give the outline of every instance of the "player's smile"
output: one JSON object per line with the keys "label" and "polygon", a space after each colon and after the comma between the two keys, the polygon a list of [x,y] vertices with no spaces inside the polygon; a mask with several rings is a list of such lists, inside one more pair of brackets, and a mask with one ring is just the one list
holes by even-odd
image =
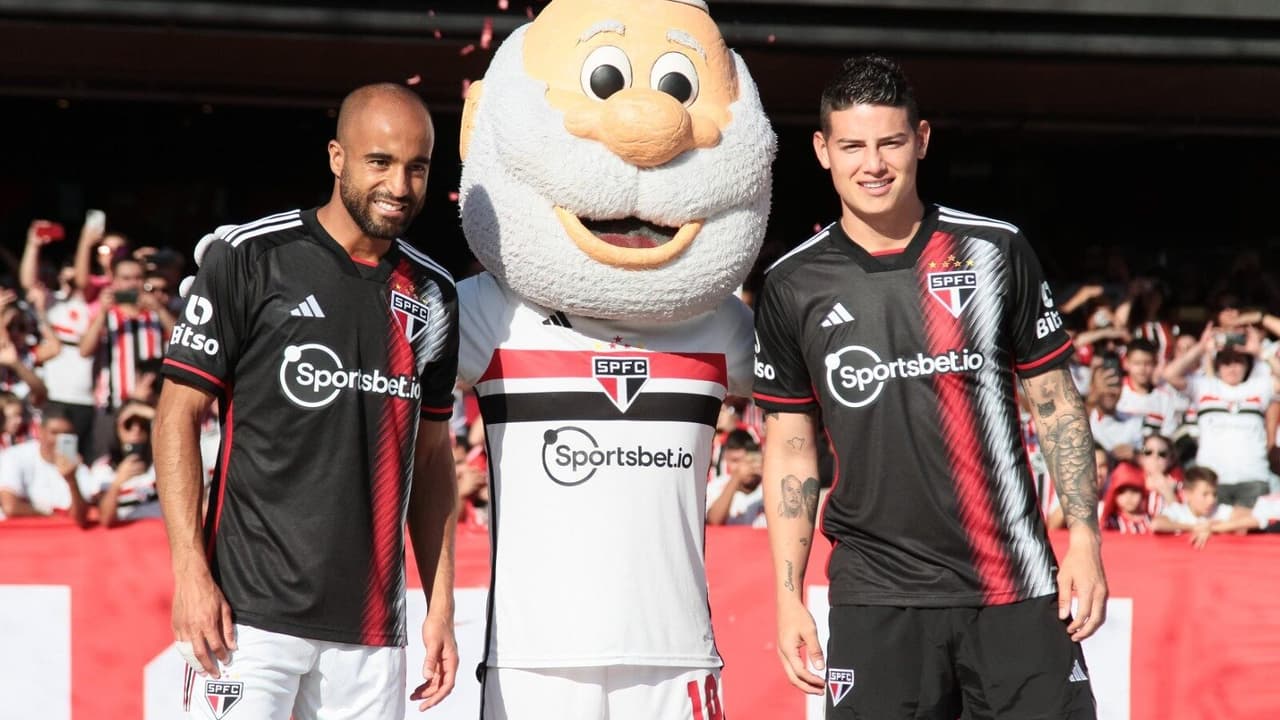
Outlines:
{"label": "player's smile", "polygon": [[867,181],[859,181],[857,184],[868,194],[874,197],[882,197],[887,195],[892,191],[892,187],[894,180],[893,178],[880,179]]}

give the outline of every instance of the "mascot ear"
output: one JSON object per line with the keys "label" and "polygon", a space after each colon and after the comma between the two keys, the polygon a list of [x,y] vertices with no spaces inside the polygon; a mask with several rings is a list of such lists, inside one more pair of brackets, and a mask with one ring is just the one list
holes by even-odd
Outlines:
{"label": "mascot ear", "polygon": [[476,114],[483,91],[483,80],[477,80],[470,84],[466,93],[461,122],[460,139],[459,144],[460,158],[465,161]]}

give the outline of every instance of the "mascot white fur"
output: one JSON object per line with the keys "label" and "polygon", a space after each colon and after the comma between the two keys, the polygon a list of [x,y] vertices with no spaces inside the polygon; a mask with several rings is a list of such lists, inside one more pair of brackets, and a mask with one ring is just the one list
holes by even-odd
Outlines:
{"label": "mascot white fur", "polygon": [[500,47],[483,81],[471,86],[463,119],[462,221],[469,245],[487,271],[460,284],[460,376],[479,396],[491,469],[493,577],[485,667],[485,718],[689,717],[691,697],[718,718],[720,660],[711,631],[703,557],[706,482],[716,418],[725,394],[749,395],[753,345],[750,312],[732,295],[755,261],[767,222],[775,139],[746,66],[726,45],[702,0],[553,0],[532,23],[518,30]]}

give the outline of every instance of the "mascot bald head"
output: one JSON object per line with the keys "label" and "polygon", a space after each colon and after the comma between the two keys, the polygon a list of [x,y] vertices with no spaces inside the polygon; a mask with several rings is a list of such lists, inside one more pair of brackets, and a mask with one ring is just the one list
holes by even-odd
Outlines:
{"label": "mascot bald head", "polygon": [[463,115],[461,204],[463,227],[471,249],[486,269],[514,292],[542,306],[602,319],[681,320],[712,310],[744,280],[759,250],[768,217],[775,139],[746,66],[726,45],[702,0],[553,0],[533,22],[517,30],[500,46],[483,81],[471,85]]}

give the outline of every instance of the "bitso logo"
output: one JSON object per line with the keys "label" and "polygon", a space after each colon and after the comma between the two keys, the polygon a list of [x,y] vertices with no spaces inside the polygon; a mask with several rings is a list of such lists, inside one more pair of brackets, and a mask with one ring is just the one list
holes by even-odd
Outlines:
{"label": "bitso logo", "polygon": [[189,298],[183,315],[189,324],[199,326],[206,324],[212,319],[213,311],[212,305],[210,301],[202,296],[193,294]]}
{"label": "bitso logo", "polygon": [[836,400],[847,407],[858,408],[869,405],[877,399],[888,381],[979,370],[986,363],[983,355],[964,349],[931,356],[919,353],[913,358],[900,358],[884,361],[871,349],[861,346],[847,346],[825,357],[828,389]]}
{"label": "bitso logo", "polygon": [[601,385],[610,399],[620,412],[625,413],[638,395],[650,376],[648,358],[642,357],[592,356],[592,375]]}
{"label": "bitso logo", "polygon": [[689,469],[693,467],[695,457],[683,448],[651,450],[637,444],[633,447],[602,448],[593,436],[584,429],[573,426],[564,426],[546,431],[543,436],[542,463],[547,476],[555,483],[569,487],[580,485],[591,479],[601,468],[660,468]]}
{"label": "bitso logo", "polygon": [[279,376],[280,385],[287,398],[300,407],[314,409],[329,406],[345,389],[377,394],[405,400],[415,400],[421,398],[421,388],[416,378],[408,376],[389,376],[376,369],[371,373],[360,369],[346,369],[337,354],[325,345],[312,344],[292,345],[285,348]]}

